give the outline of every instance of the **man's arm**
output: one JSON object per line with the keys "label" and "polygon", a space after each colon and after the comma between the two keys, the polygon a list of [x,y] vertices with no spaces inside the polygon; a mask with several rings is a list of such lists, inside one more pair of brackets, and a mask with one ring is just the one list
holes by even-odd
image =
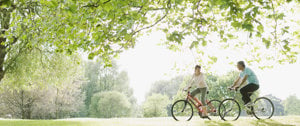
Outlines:
{"label": "man's arm", "polygon": [[234,81],[234,84],[230,87],[232,88],[237,86],[239,81],[240,81],[240,77],[236,77],[238,78]]}
{"label": "man's arm", "polygon": [[242,80],[242,82],[238,85],[233,88],[236,88],[241,87],[246,81],[248,77],[248,75],[245,75]]}

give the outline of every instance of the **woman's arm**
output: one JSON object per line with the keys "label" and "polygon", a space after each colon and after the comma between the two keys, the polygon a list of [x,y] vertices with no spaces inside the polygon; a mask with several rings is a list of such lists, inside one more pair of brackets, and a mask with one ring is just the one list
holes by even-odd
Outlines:
{"label": "woman's arm", "polygon": [[194,79],[194,74],[192,77],[188,82],[187,88],[186,86],[184,89],[185,90],[189,90],[191,87],[193,83]]}

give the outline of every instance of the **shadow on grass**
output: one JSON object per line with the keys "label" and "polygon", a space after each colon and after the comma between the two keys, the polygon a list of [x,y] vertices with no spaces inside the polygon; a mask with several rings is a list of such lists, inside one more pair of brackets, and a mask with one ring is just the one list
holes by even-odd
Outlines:
{"label": "shadow on grass", "polygon": [[205,121],[205,124],[208,126],[233,126],[233,125],[227,122],[223,121],[216,121],[212,120],[210,121]]}
{"label": "shadow on grass", "polygon": [[256,126],[296,126],[294,125],[288,124],[284,124],[277,121],[270,119],[266,119],[268,120],[259,120],[253,121],[250,123]]}

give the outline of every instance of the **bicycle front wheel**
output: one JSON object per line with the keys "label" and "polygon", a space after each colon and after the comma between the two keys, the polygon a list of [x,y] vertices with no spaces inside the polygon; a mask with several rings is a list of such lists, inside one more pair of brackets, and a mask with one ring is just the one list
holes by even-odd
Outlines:
{"label": "bicycle front wheel", "polygon": [[274,106],[270,99],[269,99],[265,97],[261,97],[257,98],[254,102],[253,109],[252,111],[254,116],[258,119],[269,119],[273,116],[274,112]]}
{"label": "bicycle front wheel", "polygon": [[[219,106],[221,103],[221,101],[217,100],[210,100],[207,104],[207,112],[209,115],[210,116],[219,116],[219,111],[218,113],[219,107]],[[223,105],[222,107],[224,107]]]}
{"label": "bicycle front wheel", "polygon": [[193,114],[193,109],[191,104],[186,100],[179,100],[177,101],[172,105],[171,110],[172,117],[177,121],[188,121],[192,118]]}
{"label": "bicycle front wheel", "polygon": [[219,107],[219,116],[220,116],[222,120],[227,121],[227,120],[234,121],[238,119],[240,115],[241,111],[241,109],[239,103],[234,99],[226,99],[222,101]]}

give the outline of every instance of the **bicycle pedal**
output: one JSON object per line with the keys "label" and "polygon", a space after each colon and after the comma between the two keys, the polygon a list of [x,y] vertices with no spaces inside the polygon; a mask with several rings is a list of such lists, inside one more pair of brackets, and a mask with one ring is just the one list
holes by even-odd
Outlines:
{"label": "bicycle pedal", "polygon": [[204,116],[202,117],[210,120],[212,119],[208,116]]}
{"label": "bicycle pedal", "polygon": [[207,119],[211,120],[211,118],[207,116]]}
{"label": "bicycle pedal", "polygon": [[252,115],[253,113],[250,111],[246,110],[246,112],[248,115]]}

